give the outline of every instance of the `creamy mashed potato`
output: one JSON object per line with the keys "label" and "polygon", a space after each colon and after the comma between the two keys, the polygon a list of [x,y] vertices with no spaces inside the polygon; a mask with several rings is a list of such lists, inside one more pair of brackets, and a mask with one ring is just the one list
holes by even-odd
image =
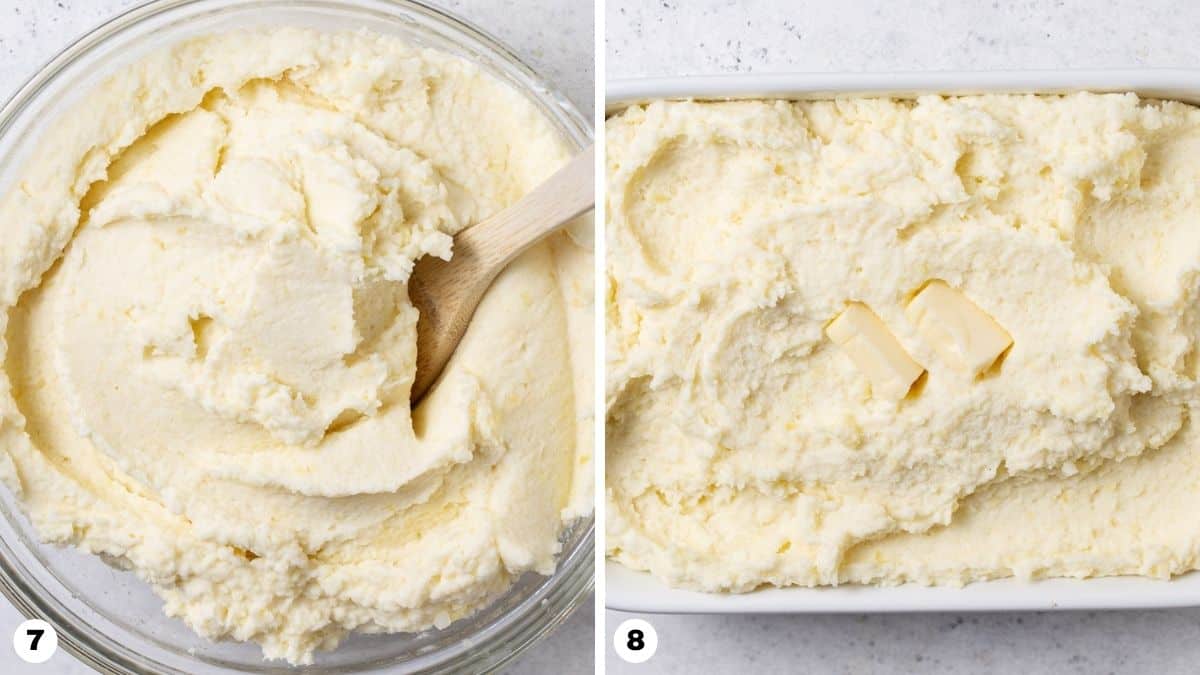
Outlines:
{"label": "creamy mashed potato", "polygon": [[[1167,576],[1196,568],[1200,527],[1191,515],[1200,505],[1200,441],[1190,418],[1197,404],[1200,254],[1200,110],[1182,104],[1083,93],[1066,96],[993,96],[800,102],[654,103],[630,108],[608,122],[607,540],[609,557],[675,585],[713,591],[747,591],[763,585],[824,585],[850,582],[959,584],[983,578],[1135,574]],[[954,353],[955,339],[985,345],[982,353]]]}
{"label": "creamy mashed potato", "polygon": [[332,648],[348,631],[395,632],[445,626],[491,602],[523,572],[553,573],[564,525],[591,511],[591,247],[586,223],[535,248],[505,271],[491,288],[437,387],[410,412],[417,315],[405,284],[419,256],[452,256],[452,235],[520,198],[567,160],[569,148],[532,103],[466,61],[376,34],[277,29],[208,37],[181,44],[122,70],[49,128],[20,179],[0,204],[0,445],[3,476],[44,538],[114,559],[152,584],[168,611],[205,636],[258,641],[267,657],[310,663],[314,650]]}

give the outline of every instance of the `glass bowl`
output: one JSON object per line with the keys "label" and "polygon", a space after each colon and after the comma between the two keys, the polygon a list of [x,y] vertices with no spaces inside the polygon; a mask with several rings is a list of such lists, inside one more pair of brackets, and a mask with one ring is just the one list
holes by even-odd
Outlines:
{"label": "glass bowl", "polygon": [[[46,125],[119,67],[186,37],[255,25],[300,25],[326,30],[366,28],[466,58],[524,94],[544,113],[571,146],[583,147],[592,135],[586,118],[503,45],[469,23],[414,0],[155,0],[110,20],[63,50],[16,92],[0,111],[0,192],[10,188]],[[145,672],[202,674],[236,672],[271,673],[296,671],[282,662],[264,661],[257,644],[205,641],[180,621],[164,616],[159,598],[132,573],[115,569],[97,557],[71,549],[42,544],[9,491],[0,488],[0,591],[26,616],[46,619],[56,627],[62,647],[101,673]],[[492,605],[441,630],[385,635],[352,634],[336,651],[318,653],[314,665],[303,668],[306,673],[342,673],[382,670],[390,672],[479,672],[499,668],[559,625],[593,588],[594,519],[588,517],[564,531],[558,569],[550,578],[528,573]]]}

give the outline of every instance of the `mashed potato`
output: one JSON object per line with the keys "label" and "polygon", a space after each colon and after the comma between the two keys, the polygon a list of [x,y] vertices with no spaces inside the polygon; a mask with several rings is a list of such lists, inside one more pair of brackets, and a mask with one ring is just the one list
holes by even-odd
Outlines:
{"label": "mashed potato", "polygon": [[352,630],[394,632],[445,626],[491,602],[523,572],[552,573],[564,524],[590,512],[591,255],[587,229],[553,238],[518,260],[496,280],[436,389],[411,412],[408,395],[415,369],[417,312],[408,300],[406,280],[421,255],[451,256],[453,234],[520,198],[567,160],[569,148],[530,101],[458,58],[374,34],[278,29],[194,39],[132,65],[105,82],[74,112],[51,124],[19,182],[0,204],[0,442],[3,476],[44,538],[114,559],[152,584],[167,609],[204,636],[257,641],[267,656],[304,664]]}
{"label": "mashed potato", "polygon": [[1200,218],[1200,110],[1179,103],[1139,101],[1134,94],[799,101],[653,103],[628,109],[608,122],[608,234],[607,537],[609,557],[678,586],[714,591],[745,591],[764,586],[918,582],[950,585],[999,576],[1171,575],[1197,567],[1200,450],[1190,417],[1196,405]]}

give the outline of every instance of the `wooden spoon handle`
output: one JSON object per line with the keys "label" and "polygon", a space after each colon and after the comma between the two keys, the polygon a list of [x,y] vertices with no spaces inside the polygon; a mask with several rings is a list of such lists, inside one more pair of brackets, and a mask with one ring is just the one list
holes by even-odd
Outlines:
{"label": "wooden spoon handle", "polygon": [[483,267],[500,269],[546,235],[572,219],[592,209],[595,203],[594,180],[594,144],[586,148],[552,176],[516,203],[456,236],[455,249],[468,248],[479,253]]}
{"label": "wooden spoon handle", "polygon": [[517,256],[542,238],[594,206],[594,146],[590,146],[544,183],[510,207],[455,235],[452,260],[446,262],[428,255],[418,260],[409,281],[409,297],[420,313],[417,328],[417,368],[410,396],[415,405],[439,375],[460,341],[482,296],[500,271]]}

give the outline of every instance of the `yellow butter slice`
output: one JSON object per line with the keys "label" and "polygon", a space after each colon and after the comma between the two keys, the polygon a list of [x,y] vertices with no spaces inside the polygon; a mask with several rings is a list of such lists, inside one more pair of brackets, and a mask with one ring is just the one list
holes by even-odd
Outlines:
{"label": "yellow butter slice", "polygon": [[852,302],[825,328],[826,335],[844,352],[867,377],[871,383],[873,395],[890,399],[903,399],[925,369],[913,360],[883,322],[872,310],[862,303]]}
{"label": "yellow butter slice", "polygon": [[990,368],[1013,343],[1011,335],[991,317],[963,294],[942,281],[934,280],[926,285],[907,305],[905,313],[920,335],[934,347],[942,358],[955,369],[976,376]]}

